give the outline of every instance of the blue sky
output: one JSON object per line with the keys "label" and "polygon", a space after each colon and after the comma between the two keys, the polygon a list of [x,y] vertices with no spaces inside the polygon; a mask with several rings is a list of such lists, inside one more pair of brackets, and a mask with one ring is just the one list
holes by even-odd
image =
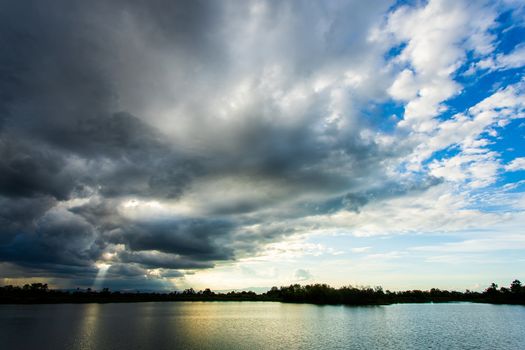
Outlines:
{"label": "blue sky", "polygon": [[0,65],[7,74],[0,87],[0,275],[4,284],[44,281],[56,287],[95,287],[156,289],[211,288],[216,290],[318,282],[334,285],[379,285],[392,290],[418,288],[483,289],[492,282],[505,285],[525,272],[525,11],[522,1],[345,1],[280,3],[254,0],[214,2],[159,1],[146,4],[98,1],[73,5],[56,1],[53,6],[13,4],[0,15],[0,33],[12,50],[0,56]]}

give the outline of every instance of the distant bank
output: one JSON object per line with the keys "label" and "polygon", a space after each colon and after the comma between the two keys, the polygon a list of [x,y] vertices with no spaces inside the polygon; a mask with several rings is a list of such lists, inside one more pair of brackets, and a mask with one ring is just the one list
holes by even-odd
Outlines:
{"label": "distant bank", "polygon": [[0,304],[74,303],[105,303],[167,301],[271,301],[295,303],[359,305],[382,305],[399,303],[456,302],[460,301],[505,304],[520,304],[525,305],[525,288],[519,280],[514,280],[509,287],[500,287],[494,283],[482,292],[475,292],[467,290],[463,292],[442,290],[434,288],[427,290],[413,290],[393,292],[388,290],[384,291],[381,287],[349,287],[334,288],[325,284],[301,285],[297,284],[280,287],[274,287],[265,293],[258,294],[251,291],[217,293],[207,289],[199,291],[189,289],[167,293],[143,292],[131,292],[111,291],[106,288],[99,291],[89,289],[79,289],[72,291],[53,290],[48,288],[47,284],[37,283],[27,284],[22,287],[8,285],[0,288]]}

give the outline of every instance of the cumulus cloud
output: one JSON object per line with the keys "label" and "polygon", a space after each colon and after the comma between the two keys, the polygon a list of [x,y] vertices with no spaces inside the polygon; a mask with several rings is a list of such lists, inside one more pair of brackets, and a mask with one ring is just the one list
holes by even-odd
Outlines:
{"label": "cumulus cloud", "polygon": [[525,157],[520,157],[512,160],[509,164],[505,165],[505,170],[510,171],[514,171],[525,170]]}
{"label": "cumulus cloud", "polygon": [[476,70],[486,70],[491,71],[512,69],[521,67],[525,65],[525,45],[521,44],[516,47],[513,51],[507,54],[498,54],[493,57],[488,57],[481,60],[472,65],[467,72],[467,74],[474,74]]}
{"label": "cumulus cloud", "polygon": [[412,69],[405,69],[400,73],[388,91],[394,98],[408,101],[405,106],[404,120],[399,124],[419,131],[429,131],[436,125],[434,119],[443,109],[442,102],[460,92],[461,86],[455,82],[452,75],[466,59],[465,41],[477,51],[484,52],[491,49],[492,36],[487,32],[494,24],[494,13],[475,3],[467,3],[460,1],[431,1],[425,6],[415,8],[408,6],[401,7],[389,15],[386,26],[375,40],[384,40],[391,36],[397,44],[405,44],[396,59],[399,64],[409,64]]}

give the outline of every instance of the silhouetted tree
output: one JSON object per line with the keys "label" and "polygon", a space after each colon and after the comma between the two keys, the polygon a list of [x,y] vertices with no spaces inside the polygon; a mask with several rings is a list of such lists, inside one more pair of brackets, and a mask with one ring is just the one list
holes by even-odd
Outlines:
{"label": "silhouetted tree", "polygon": [[491,286],[486,289],[485,292],[486,295],[492,298],[496,297],[499,293],[498,289],[498,285],[496,283],[492,283]]}
{"label": "silhouetted tree", "polygon": [[85,290],[77,288],[74,292],[55,290],[49,290],[47,284],[37,283],[27,284],[22,287],[16,286],[8,286],[0,287],[0,303],[48,303],[71,302],[126,302],[149,301],[193,301],[204,300],[259,301],[274,301],[325,304],[370,305],[399,303],[463,301],[520,304],[525,305],[525,289],[519,280],[514,280],[509,288],[503,287],[499,289],[497,284],[493,283],[482,293],[467,290],[463,293],[456,291],[450,291],[433,288],[427,291],[414,290],[394,292],[387,290],[385,293],[381,287],[360,287],[346,286],[339,288],[333,288],[326,284],[314,284],[302,286],[298,284],[280,287],[273,287],[266,293],[260,294],[250,291],[219,293],[212,292],[209,288],[198,292],[191,288],[185,290],[181,292],[161,293],[135,292],[110,292],[107,287],[96,293],[89,288]]}
{"label": "silhouetted tree", "polygon": [[510,289],[512,293],[518,294],[522,292],[522,286],[520,281],[516,279],[511,284]]}

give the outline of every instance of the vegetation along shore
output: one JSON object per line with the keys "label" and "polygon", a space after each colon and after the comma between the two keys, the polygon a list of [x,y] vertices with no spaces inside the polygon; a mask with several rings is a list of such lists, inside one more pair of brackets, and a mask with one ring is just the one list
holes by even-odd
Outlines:
{"label": "vegetation along shore", "polygon": [[280,287],[273,287],[265,293],[258,294],[250,291],[219,293],[214,292],[209,289],[198,291],[191,289],[166,293],[158,292],[139,292],[110,291],[107,287],[99,291],[89,289],[79,289],[71,291],[49,289],[47,284],[39,283],[27,284],[22,287],[9,285],[0,288],[0,304],[70,303],[144,302],[155,301],[271,301],[296,303],[360,305],[383,305],[399,303],[452,302],[472,302],[525,305],[525,288],[519,280],[514,280],[509,287],[499,287],[494,282],[482,292],[471,291],[467,290],[463,292],[443,290],[435,288],[429,290],[385,291],[380,287],[355,287],[349,286],[337,288],[324,284],[301,285],[297,284]]}

